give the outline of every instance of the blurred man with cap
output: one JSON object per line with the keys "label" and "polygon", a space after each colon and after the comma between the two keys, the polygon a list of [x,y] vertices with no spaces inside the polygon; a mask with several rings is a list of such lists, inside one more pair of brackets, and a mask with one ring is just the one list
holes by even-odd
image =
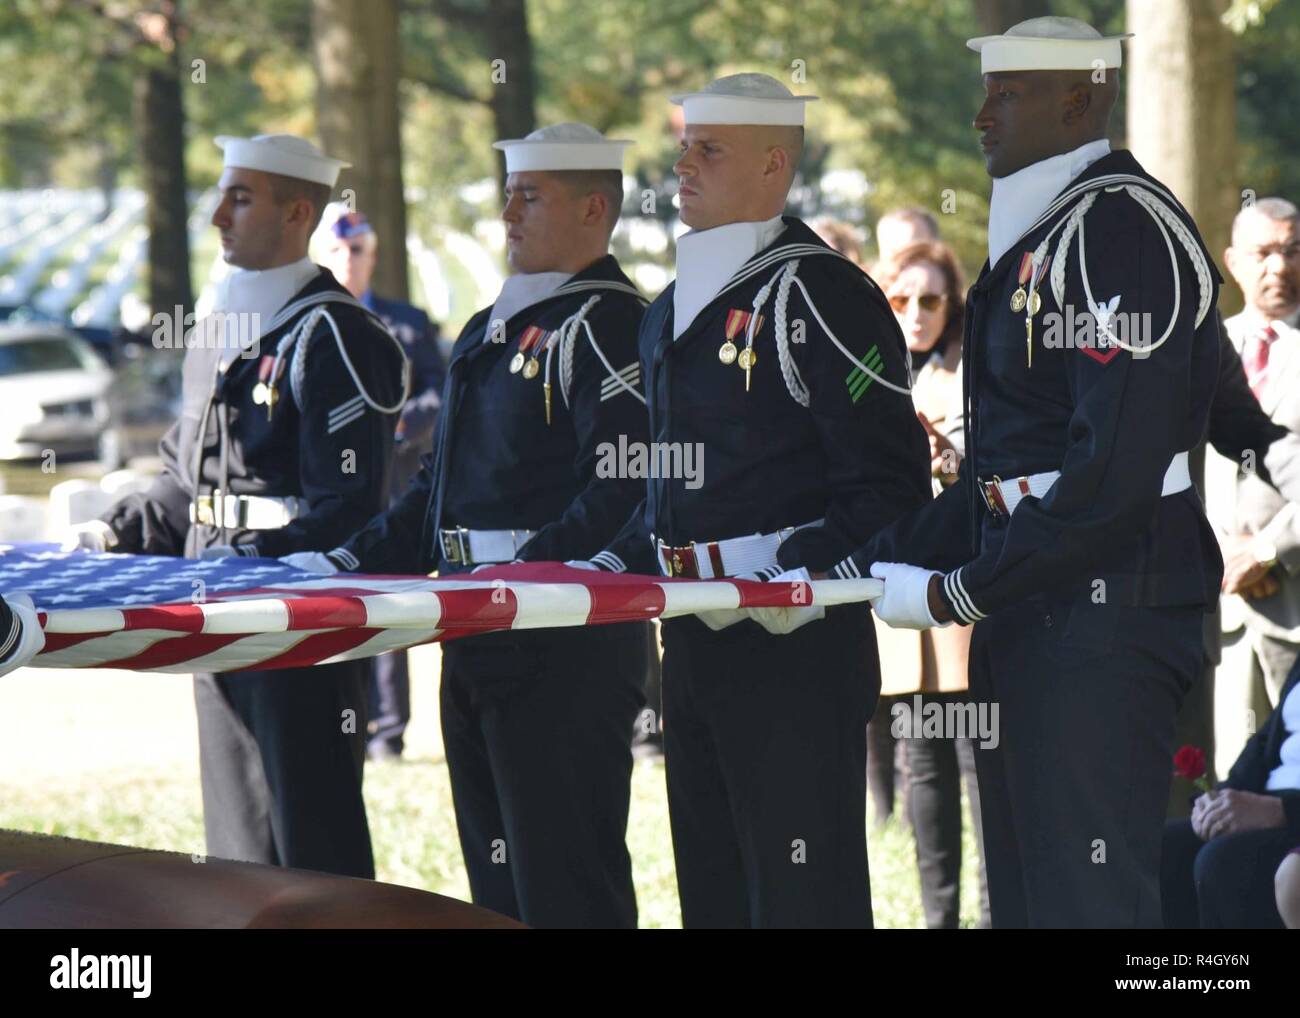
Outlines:
{"label": "blurred man with cap", "polygon": [[[397,500],[420,468],[420,458],[430,453],[445,377],[445,365],[438,347],[438,330],[424,311],[407,302],[378,296],[371,287],[379,241],[366,215],[336,203],[329,208],[317,234],[323,238],[322,263],[349,292],[367,308],[376,313],[401,344],[411,367],[411,392],[396,425],[389,502]],[[371,659],[367,753],[371,759],[400,758],[404,747],[404,734],[410,715],[408,651],[402,650],[381,654]]]}
{"label": "blurred man with cap", "polygon": [[[395,424],[405,396],[407,366],[400,346],[380,321],[307,257],[308,244],[343,164],[291,134],[216,138],[224,154],[220,201],[212,216],[230,272],[219,285],[216,308],[186,337],[181,418],[161,441],[162,474],[148,491],[123,498],[97,523],[81,528],[77,543],[96,550],[209,558],[231,556],[272,557],[333,546],[383,506]],[[221,857],[373,878],[373,859],[362,794],[366,661],[351,661],[312,667],[195,675],[207,853]]]}
{"label": "blurred man with cap", "polygon": [[1122,37],[1107,38],[1075,18],[1037,18],[968,44],[981,54],[986,98],[975,122],[993,183],[988,260],[968,296],[964,369],[966,453],[957,481],[925,508],[897,522],[831,571],[836,576],[873,575],[886,583],[874,611],[891,626],[975,625],[969,665],[972,698],[999,708],[1000,740],[976,752],[993,926],[1156,926],[1161,920],[1158,879],[1160,838],[1170,782],[1175,716],[1184,694],[1202,671],[1202,619],[1217,597],[1223,562],[1188,473],[1188,452],[1205,434],[1218,369],[1217,274],[1189,213],[1125,151],[1112,151],[1105,132],[1118,92]]}
{"label": "blurred man with cap", "polygon": [[[677,279],[649,308],[638,339],[654,442],[697,451],[702,466],[695,477],[671,468],[652,473],[644,499],[611,547],[592,559],[601,569],[676,576],[807,580],[810,570],[825,570],[882,527],[929,498],[928,447],[910,400],[910,374],[902,335],[881,291],[861,269],[829,247],[803,221],[782,215],[803,147],[804,106],[816,97],[795,95],[768,75],[745,73],[718,79],[699,92],[679,97],[685,123],[677,174],[682,221],[692,229],[677,241]],[[683,923],[689,927],[868,926],[872,922],[865,833],[865,730],[881,685],[875,643],[865,604],[829,608],[740,609],[664,622],[663,710],[669,805]]]}
{"label": "blurred man with cap", "polygon": [[[609,140],[587,125],[567,123],[542,128],[523,139],[498,142],[506,157],[505,220],[511,274],[493,305],[472,316],[454,345],[431,467],[422,470],[398,502],[326,555],[294,555],[290,562],[320,571],[427,572],[448,576],[514,561],[586,559],[605,547],[640,496],[644,482],[602,467],[611,448],[646,443],[646,414],[634,341],[645,303],[607,248],[621,209],[623,142]],[[537,927],[634,927],[637,913],[625,836],[630,794],[632,725],[642,702],[646,624],[501,631],[442,643],[441,721],[459,833],[474,902]]]}

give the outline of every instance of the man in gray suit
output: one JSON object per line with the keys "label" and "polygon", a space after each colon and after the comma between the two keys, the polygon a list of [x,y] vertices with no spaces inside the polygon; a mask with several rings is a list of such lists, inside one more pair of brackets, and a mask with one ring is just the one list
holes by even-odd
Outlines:
{"label": "man in gray suit", "polygon": [[[1283,683],[1300,653],[1300,505],[1287,501],[1253,472],[1256,464],[1228,461],[1210,452],[1206,468],[1207,512],[1220,535],[1225,565],[1222,605],[1223,650],[1215,682],[1215,762],[1218,773],[1226,773],[1247,739],[1277,703]],[[1300,217],[1294,203],[1269,197],[1243,209],[1236,217],[1224,262],[1244,294],[1245,309],[1225,322],[1229,337],[1243,362],[1252,391],[1271,420],[1294,431],[1300,430]]]}

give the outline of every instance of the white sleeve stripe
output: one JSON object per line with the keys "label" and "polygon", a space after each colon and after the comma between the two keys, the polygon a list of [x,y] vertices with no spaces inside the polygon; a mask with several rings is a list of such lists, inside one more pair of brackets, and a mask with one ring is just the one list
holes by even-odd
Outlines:
{"label": "white sleeve stripe", "polygon": [[597,343],[590,323],[584,318],[581,324],[587,336],[589,344],[611,377],[610,381],[629,392],[642,403],[646,402],[645,397],[632,386],[627,383],[609,361]]}
{"label": "white sleeve stripe", "polygon": [[22,626],[21,621],[17,613],[12,613],[11,620],[11,628],[2,645],[0,645],[0,660],[7,658],[17,642],[20,635]]}
{"label": "white sleeve stripe", "polygon": [[961,592],[976,621],[986,618],[986,614],[979,609],[966,589],[961,575],[962,569],[958,569],[955,573],[955,582],[958,588]]}
{"label": "white sleeve stripe", "polygon": [[330,410],[327,417],[332,420],[337,417],[345,414],[365,402],[362,397],[358,395]]}
{"label": "white sleeve stripe", "polygon": [[626,566],[620,557],[608,550],[604,550],[592,556],[591,561],[610,572],[626,572]]}
{"label": "white sleeve stripe", "polygon": [[971,624],[985,617],[975,606],[961,582],[959,569],[944,576],[944,588],[960,621]]}
{"label": "white sleeve stripe", "polygon": [[944,590],[959,620],[968,624],[973,621],[969,616],[965,603],[952,582],[956,572],[945,574],[943,581]]}
{"label": "white sleeve stripe", "polygon": [[355,555],[345,548],[339,547],[327,553],[327,557],[335,560],[335,565],[341,565],[348,571],[353,571],[357,570],[360,564],[358,559]]}
{"label": "white sleeve stripe", "polygon": [[327,433],[332,434],[356,420],[364,416],[366,412],[366,407],[360,406],[347,416],[333,421],[327,428]]}
{"label": "white sleeve stripe", "polygon": [[640,373],[639,361],[634,363],[623,369],[615,375],[606,376],[601,385],[602,394],[622,390],[626,384],[634,385],[639,381]]}

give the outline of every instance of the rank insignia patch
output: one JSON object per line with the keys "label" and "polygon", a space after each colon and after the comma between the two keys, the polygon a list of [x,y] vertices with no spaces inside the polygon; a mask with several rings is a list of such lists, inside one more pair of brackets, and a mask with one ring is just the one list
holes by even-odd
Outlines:
{"label": "rank insignia patch", "polygon": [[855,366],[846,378],[846,382],[852,402],[856,404],[874,380],[869,371],[878,375],[882,373],[884,365],[877,345],[873,345],[867,352],[861,362],[861,366]]}

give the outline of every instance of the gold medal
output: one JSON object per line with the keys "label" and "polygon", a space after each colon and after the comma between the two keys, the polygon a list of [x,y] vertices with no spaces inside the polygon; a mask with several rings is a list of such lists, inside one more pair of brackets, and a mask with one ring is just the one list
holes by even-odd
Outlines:
{"label": "gold medal", "polygon": [[752,348],[747,347],[739,353],[738,360],[739,365],[745,372],[745,386],[746,392],[750,391],[751,375],[751,371],[756,362],[757,358]]}
{"label": "gold medal", "polygon": [[278,357],[264,356],[259,364],[258,374],[259,380],[252,390],[252,397],[254,404],[267,406],[267,420],[271,421],[273,408],[278,399],[278,392],[275,384],[285,364],[282,360],[277,363]]}
{"label": "gold medal", "polygon": [[[763,316],[758,316],[751,324],[752,312],[732,308],[728,313],[725,325],[726,340],[717,353],[721,363],[728,366],[739,361],[741,367],[748,371],[752,364],[752,354],[749,350],[739,353],[734,340],[743,333],[748,336],[757,334],[763,323]],[[746,360],[747,356],[751,358],[747,364]]]}
{"label": "gold medal", "polygon": [[1033,277],[1033,252],[1023,252],[1020,264],[1018,268],[1018,287],[1010,299],[1010,307],[1013,313],[1019,313],[1026,308],[1029,297],[1026,287]]}
{"label": "gold medal", "polygon": [[535,353],[531,353],[535,348],[540,349],[543,342],[549,335],[546,331],[537,326],[529,326],[521,335],[518,351],[511,360],[509,368],[512,374],[522,372],[524,379],[533,379],[539,371],[538,361]]}
{"label": "gold medal", "polygon": [[[1028,302],[1030,316],[1035,315],[1040,311],[1042,303],[1040,294],[1035,290],[1030,296]],[[1022,300],[1022,309],[1025,303]]]}

